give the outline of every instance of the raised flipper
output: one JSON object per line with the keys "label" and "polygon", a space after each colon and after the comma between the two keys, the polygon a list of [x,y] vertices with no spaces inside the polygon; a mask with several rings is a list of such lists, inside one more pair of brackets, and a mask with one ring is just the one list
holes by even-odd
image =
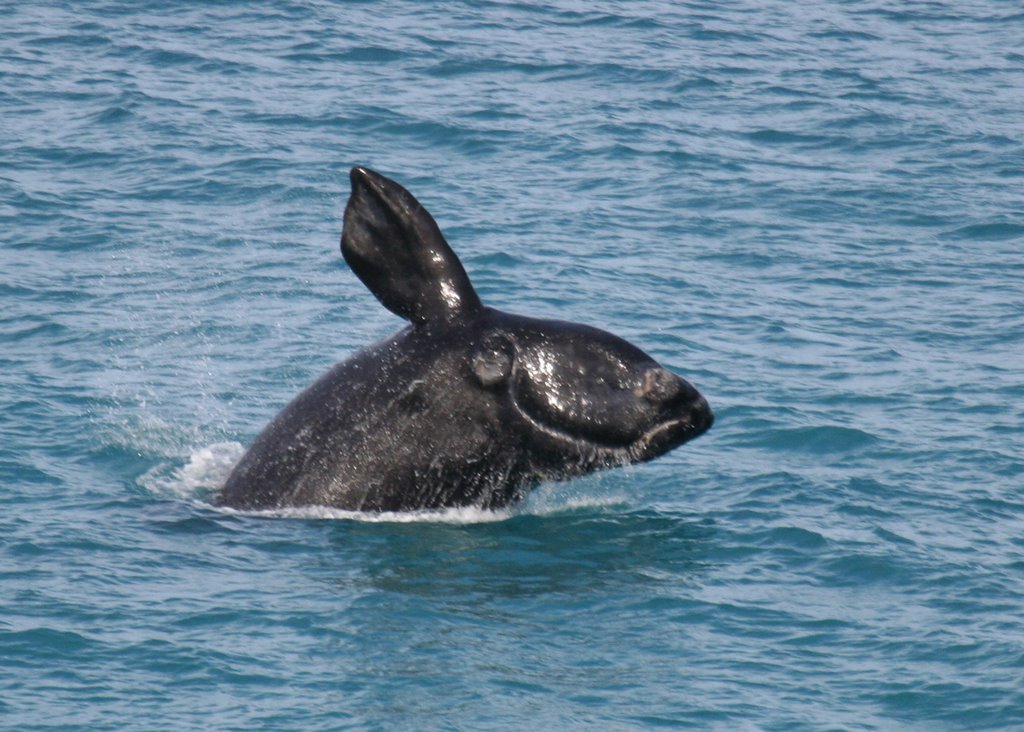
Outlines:
{"label": "raised flipper", "polygon": [[406,189],[397,183],[369,169],[356,167],[351,170],[352,193],[345,211],[341,245],[342,254],[352,270],[387,309],[416,324],[439,320],[446,321],[479,311],[481,303],[461,263],[447,243],[433,218]]}

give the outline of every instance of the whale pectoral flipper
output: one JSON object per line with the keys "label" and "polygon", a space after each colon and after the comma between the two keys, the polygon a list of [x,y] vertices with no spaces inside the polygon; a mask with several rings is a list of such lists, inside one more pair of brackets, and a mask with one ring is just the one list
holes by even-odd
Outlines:
{"label": "whale pectoral flipper", "polygon": [[361,167],[351,169],[352,194],[345,210],[341,250],[348,265],[384,306],[396,314],[414,323],[422,323],[433,320],[448,320],[480,310],[481,304],[462,265],[444,238],[433,218],[405,188],[380,174]]}

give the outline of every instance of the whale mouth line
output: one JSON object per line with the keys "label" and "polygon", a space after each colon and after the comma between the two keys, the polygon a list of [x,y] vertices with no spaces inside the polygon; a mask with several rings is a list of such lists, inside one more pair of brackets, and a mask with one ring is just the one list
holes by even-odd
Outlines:
{"label": "whale mouth line", "polygon": [[[700,435],[701,431],[695,426],[691,415],[667,420],[659,423],[650,428],[633,444],[637,449],[642,450],[658,442],[663,436],[667,436],[672,447],[682,444]],[[678,437],[685,437],[682,441],[678,442],[671,438]]]}
{"label": "whale mouth line", "polygon": [[631,456],[638,462],[649,460],[659,456],[696,438],[708,431],[714,422],[714,416],[704,398],[700,396],[685,415],[674,417],[658,423],[646,431],[630,448]]}
{"label": "whale mouth line", "polygon": [[674,430],[677,428],[686,428],[695,430],[691,417],[687,416],[667,420],[659,423],[649,428],[636,442],[647,442],[662,433]]}
{"label": "whale mouth line", "polygon": [[609,451],[619,453],[628,452],[635,443],[635,441],[620,443],[600,441],[587,436],[574,434],[559,426],[543,421],[524,406],[520,398],[518,386],[514,378],[509,380],[509,392],[510,400],[517,413],[539,431],[557,439],[577,445],[586,444],[598,450]]}
{"label": "whale mouth line", "polygon": [[[705,432],[694,425],[692,414],[657,422],[634,439],[623,441],[602,440],[588,435],[575,434],[560,426],[543,420],[524,407],[519,395],[514,378],[510,383],[509,393],[512,404],[518,414],[535,428],[556,439],[575,444],[585,444],[600,452],[618,459],[624,458],[638,462],[648,459],[643,453],[664,434],[675,434],[678,430],[687,436],[679,442],[669,439],[670,448],[684,443]],[[665,449],[655,453],[659,456]]]}

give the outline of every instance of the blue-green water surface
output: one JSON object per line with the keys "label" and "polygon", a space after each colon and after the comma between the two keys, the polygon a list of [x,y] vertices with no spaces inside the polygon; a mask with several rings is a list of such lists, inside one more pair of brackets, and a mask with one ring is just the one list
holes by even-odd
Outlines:
{"label": "blue-green water surface", "polygon": [[[1012,2],[405,2],[227,2],[7,4],[0,30],[0,727],[13,730],[826,729],[863,730],[1024,729],[1024,11]],[[218,511],[209,502],[240,451],[284,403],[333,363],[402,327],[344,266],[337,248],[350,165],[366,164],[400,180],[435,214],[487,304],[518,313],[588,322],[626,337],[697,384],[719,417],[709,434],[653,463],[541,489],[515,509],[372,517],[318,510],[266,517]]]}

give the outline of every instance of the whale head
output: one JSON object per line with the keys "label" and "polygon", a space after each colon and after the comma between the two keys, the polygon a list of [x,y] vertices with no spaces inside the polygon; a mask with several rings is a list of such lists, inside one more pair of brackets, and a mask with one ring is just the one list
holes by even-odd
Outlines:
{"label": "whale head", "polygon": [[[611,466],[651,460],[706,432],[715,420],[707,401],[691,384],[624,339],[594,327],[569,322],[533,319],[484,307],[464,269],[427,210],[399,184],[369,169],[358,167],[351,171],[352,193],[346,208],[341,248],[347,263],[385,307],[409,321],[413,330],[449,356],[432,360],[436,370],[425,377],[429,383],[444,382],[447,388],[434,391],[438,412],[493,415],[489,431],[523,452],[520,459],[538,479],[568,477]],[[451,418],[445,429],[476,420]]]}

